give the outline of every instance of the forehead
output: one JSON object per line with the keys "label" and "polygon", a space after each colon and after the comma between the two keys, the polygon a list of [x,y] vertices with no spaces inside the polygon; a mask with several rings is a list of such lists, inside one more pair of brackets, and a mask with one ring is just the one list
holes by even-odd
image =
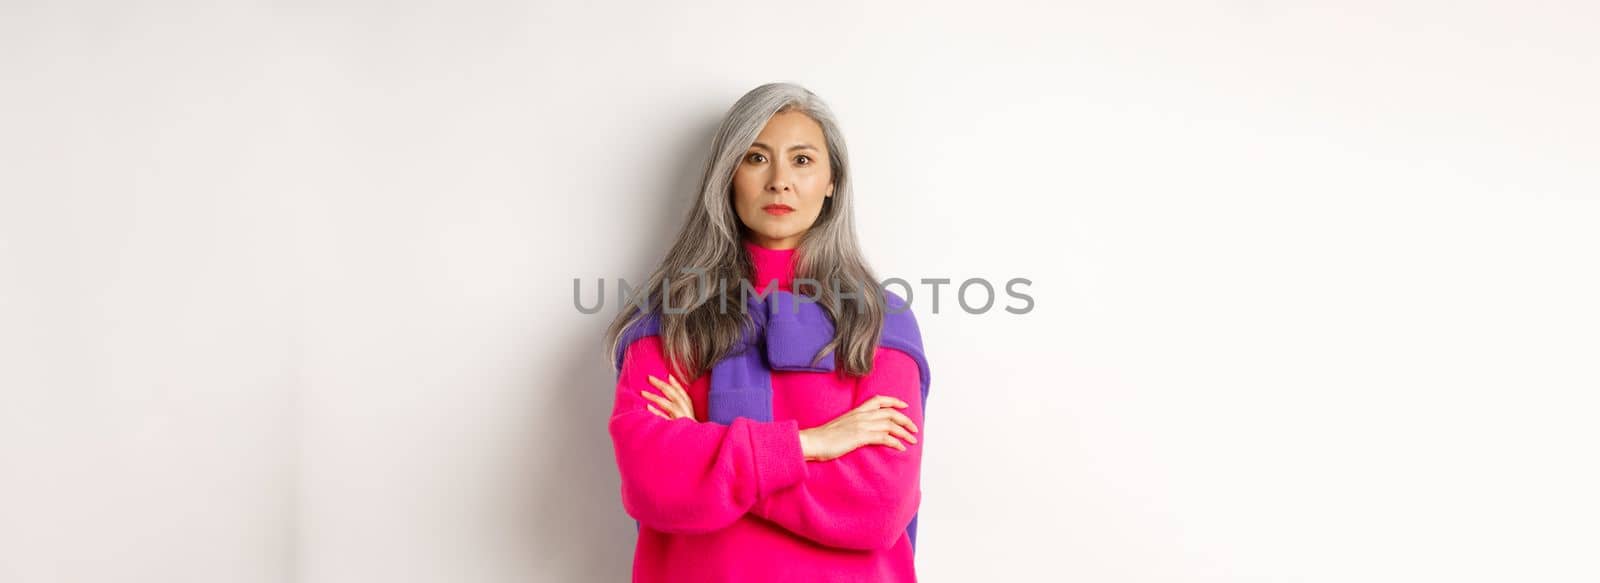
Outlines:
{"label": "forehead", "polygon": [[804,144],[820,149],[825,147],[824,135],[820,124],[803,113],[793,111],[776,114],[771,117],[755,141],[759,144],[752,146],[764,145],[771,148],[788,149]]}

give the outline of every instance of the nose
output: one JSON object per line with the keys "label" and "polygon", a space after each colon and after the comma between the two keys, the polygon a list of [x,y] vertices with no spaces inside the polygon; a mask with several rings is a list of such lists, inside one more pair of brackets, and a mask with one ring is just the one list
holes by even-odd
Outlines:
{"label": "nose", "polygon": [[786,193],[790,191],[791,187],[788,178],[788,172],[780,164],[774,166],[766,186],[767,191],[773,193]]}

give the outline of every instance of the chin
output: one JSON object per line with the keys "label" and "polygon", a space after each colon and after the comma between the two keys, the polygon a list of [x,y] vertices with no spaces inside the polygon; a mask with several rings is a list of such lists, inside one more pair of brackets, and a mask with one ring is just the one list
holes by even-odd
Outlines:
{"label": "chin", "polygon": [[792,232],[788,229],[780,230],[758,228],[753,230],[761,236],[770,240],[780,240],[789,238],[798,234],[798,231]]}

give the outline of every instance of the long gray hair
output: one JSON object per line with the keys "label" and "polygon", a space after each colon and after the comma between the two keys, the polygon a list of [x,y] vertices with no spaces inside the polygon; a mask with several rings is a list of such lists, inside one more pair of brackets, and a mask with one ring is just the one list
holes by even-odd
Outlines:
{"label": "long gray hair", "polygon": [[[741,242],[747,230],[733,207],[732,177],[747,151],[773,114],[799,110],[821,126],[828,152],[834,193],[825,199],[819,217],[803,237],[795,253],[793,292],[813,296],[835,324],[834,338],[817,353],[817,359],[834,350],[836,367],[856,376],[870,372],[883,325],[885,301],[875,275],[863,259],[853,223],[851,173],[845,140],[829,107],[811,91],[792,83],[767,83],[747,92],[727,111],[717,133],[701,180],[700,193],[666,257],[624,307],[605,333],[608,358],[616,354],[622,333],[652,311],[660,311],[662,342],[671,371],[686,383],[700,376],[730,352],[753,321],[743,308],[739,283],[753,277],[753,264]],[[727,309],[715,292],[719,282],[727,282]],[[663,292],[672,310],[661,310]],[[637,306],[639,297],[647,297],[644,312]],[[710,282],[709,289],[700,289],[700,280]],[[854,294],[842,302],[839,293]]]}

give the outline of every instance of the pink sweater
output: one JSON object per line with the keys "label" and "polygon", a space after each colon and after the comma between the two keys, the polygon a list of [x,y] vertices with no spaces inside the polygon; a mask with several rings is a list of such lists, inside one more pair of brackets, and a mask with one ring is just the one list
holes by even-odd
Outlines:
{"label": "pink sweater", "polygon": [[[920,459],[926,431],[922,415],[918,364],[903,351],[879,347],[872,372],[860,378],[847,375],[839,365],[834,372],[772,371],[773,422],[757,422],[741,416],[728,425],[685,419],[666,420],[649,411],[640,391],[661,392],[646,379],[648,374],[664,380],[668,371],[659,337],[650,335],[633,343],[624,354],[609,428],[621,477],[623,509],[640,523],[633,567],[634,583],[807,582],[915,582],[913,551],[905,529],[920,505]],[[892,395],[910,404],[902,410],[921,430],[905,452],[883,445],[866,445],[830,461],[808,462],[802,455],[798,430],[823,425],[875,395]],[[769,249],[745,242],[757,271],[752,286],[760,291],[771,278],[787,291],[792,277],[794,250]],[[708,374],[685,385],[698,419],[707,419]]]}

